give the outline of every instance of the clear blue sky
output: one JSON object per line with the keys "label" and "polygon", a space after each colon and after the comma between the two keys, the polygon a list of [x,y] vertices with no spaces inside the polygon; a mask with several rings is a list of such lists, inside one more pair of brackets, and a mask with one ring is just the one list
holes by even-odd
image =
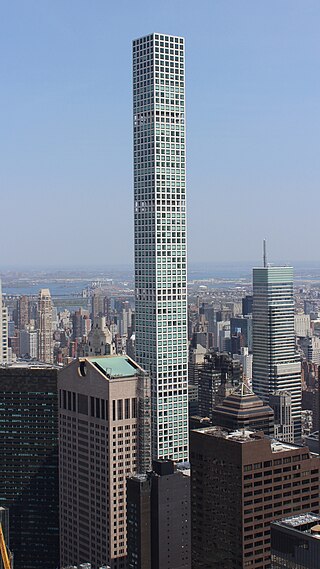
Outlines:
{"label": "clear blue sky", "polygon": [[0,265],[102,265],[131,262],[133,256],[131,74],[131,40],[154,31],[186,36],[187,58],[189,261],[239,261],[259,258],[263,236],[268,238],[270,255],[275,260],[320,260],[319,247],[320,164],[319,155],[320,121],[320,5],[319,0],[161,0],[108,0],[2,0],[0,7],[0,187],[1,199],[0,244]]}

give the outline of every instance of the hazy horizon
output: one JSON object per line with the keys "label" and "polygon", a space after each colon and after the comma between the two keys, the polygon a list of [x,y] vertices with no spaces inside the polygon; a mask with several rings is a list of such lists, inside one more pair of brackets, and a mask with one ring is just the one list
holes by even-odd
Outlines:
{"label": "hazy horizon", "polygon": [[319,30],[320,4],[314,0],[304,3],[288,0],[260,3],[253,0],[222,2],[218,1],[164,0],[160,3],[144,0],[109,3],[98,0],[89,4],[83,0],[27,1],[11,0],[1,4],[0,47],[4,56],[0,64],[1,92],[0,186],[2,215],[0,227],[0,272],[6,266],[101,266],[133,263],[132,106],[131,43],[134,38],[156,31],[185,36],[186,42],[187,165],[188,245],[189,263],[240,262],[260,257],[262,238],[268,238],[269,259],[302,259],[313,264],[319,257],[315,226],[319,202],[320,165],[318,155],[320,124]]}

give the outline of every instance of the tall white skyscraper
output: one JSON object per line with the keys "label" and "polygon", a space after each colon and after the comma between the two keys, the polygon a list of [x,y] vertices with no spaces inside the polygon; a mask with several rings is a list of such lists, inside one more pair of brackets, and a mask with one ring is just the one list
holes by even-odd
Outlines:
{"label": "tall white skyscraper", "polygon": [[8,336],[8,311],[7,307],[3,303],[1,278],[0,281],[0,365],[9,363],[9,359]]}
{"label": "tall white skyscraper", "polygon": [[290,392],[292,397],[292,416],[294,424],[294,433],[295,439],[299,439],[301,435],[301,365],[299,357],[295,352],[294,312],[293,279],[293,267],[274,267],[266,266],[253,269],[253,388],[256,394],[268,403],[270,394],[277,390],[285,390]]}
{"label": "tall white skyscraper", "polygon": [[153,453],[155,457],[167,457],[179,461],[188,459],[188,402],[187,369],[187,312],[186,225],[185,134],[185,91],[184,38],[155,33],[133,41],[133,115],[134,143],[134,211],[135,247],[136,334],[136,360],[152,377]]}
{"label": "tall white skyscraper", "polygon": [[39,291],[38,302],[38,326],[39,330],[38,353],[38,360],[44,362],[49,363],[53,363],[53,342],[52,319],[52,314],[53,310],[51,296],[49,289],[42,289]]}

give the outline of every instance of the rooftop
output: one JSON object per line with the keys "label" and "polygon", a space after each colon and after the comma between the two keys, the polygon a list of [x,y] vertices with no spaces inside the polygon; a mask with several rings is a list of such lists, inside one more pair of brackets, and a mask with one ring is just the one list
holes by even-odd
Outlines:
{"label": "rooftop", "polygon": [[19,360],[8,364],[4,364],[0,365],[1,370],[2,369],[9,369],[16,368],[20,369],[27,368],[32,369],[39,368],[44,369],[42,368],[51,369],[61,369],[61,366],[56,365],[54,364],[42,362],[34,360]]}
{"label": "rooftop", "polygon": [[284,525],[292,527],[296,527],[307,524],[311,523],[318,524],[320,521],[320,517],[318,514],[310,513],[305,513],[307,514],[302,514],[282,519],[277,521],[278,524]]}
{"label": "rooftop", "polygon": [[[229,440],[235,441],[242,444],[250,442],[259,439],[266,439],[270,441],[271,449],[273,453],[284,452],[289,450],[305,448],[299,445],[283,442],[272,438],[267,436],[263,432],[246,429],[240,429],[233,431],[229,431],[220,427],[214,426],[195,430],[195,432]],[[315,453],[310,453],[311,456]]]}
{"label": "rooftop", "polygon": [[111,356],[91,357],[87,357],[86,360],[94,365],[105,375],[110,378],[133,377],[137,375],[137,374],[143,370],[136,363],[127,356],[117,355],[109,355]]}

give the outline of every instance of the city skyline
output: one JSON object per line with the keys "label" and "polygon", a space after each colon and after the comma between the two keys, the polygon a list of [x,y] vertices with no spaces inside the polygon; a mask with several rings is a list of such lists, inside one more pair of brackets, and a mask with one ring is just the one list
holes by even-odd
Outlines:
{"label": "city skyline", "polygon": [[[130,39],[160,29],[186,37],[188,46],[187,108],[189,147],[189,261],[247,260],[258,257],[262,238],[267,236],[274,259],[318,259],[318,253],[313,240],[313,223],[305,224],[302,238],[297,230],[301,222],[301,201],[303,197],[315,205],[318,201],[319,169],[316,156],[318,124],[319,79],[314,72],[319,52],[317,23],[320,7],[313,1],[302,7],[287,1],[280,5],[273,1],[264,7],[253,2],[222,4],[208,2],[176,4],[162,3],[154,17],[151,5],[142,0],[133,6],[127,2],[112,7],[112,14],[98,1],[93,10],[82,2],[39,6],[34,2],[26,7],[13,2],[3,8],[1,46],[7,57],[0,70],[4,87],[0,99],[6,113],[2,119],[2,207],[9,212],[14,198],[17,205],[14,218],[16,231],[12,232],[11,215],[4,219],[0,229],[0,237],[4,243],[10,233],[10,249],[2,251],[1,264],[24,264],[26,256],[31,264],[45,265],[49,257],[52,265],[79,265],[85,256],[87,266],[101,264],[101,257],[93,242],[104,238],[105,223],[96,223],[94,232],[87,230],[77,249],[77,232],[69,232],[65,211],[70,211],[81,233],[97,215],[89,206],[92,195],[107,220],[108,234],[117,236],[106,257],[106,263],[127,263],[132,261],[132,203],[131,136],[128,127],[131,113],[130,74]],[[38,248],[37,233],[43,231],[47,234],[46,254]],[[121,23],[122,39],[114,58],[115,33]],[[39,214],[44,197],[48,202],[45,217]],[[65,238],[73,244],[72,260]],[[112,215],[115,210],[121,210],[121,216]],[[204,242],[215,246],[204,247]]]}

